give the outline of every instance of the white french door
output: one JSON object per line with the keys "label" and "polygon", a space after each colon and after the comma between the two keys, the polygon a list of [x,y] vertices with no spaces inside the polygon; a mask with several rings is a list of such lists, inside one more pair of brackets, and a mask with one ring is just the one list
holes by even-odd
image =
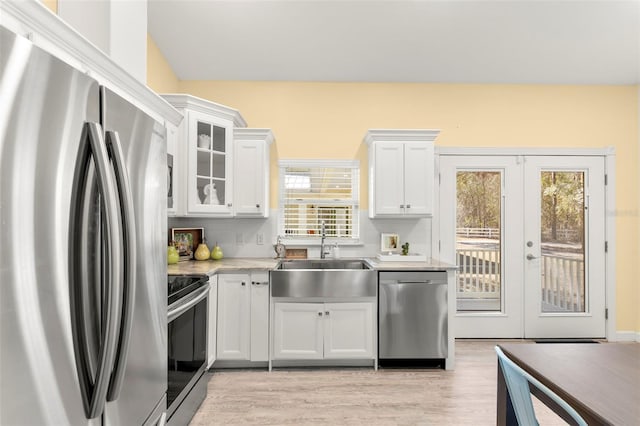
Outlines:
{"label": "white french door", "polygon": [[458,265],[456,304],[456,337],[500,338],[519,337],[534,338],[605,337],[604,168],[604,156],[440,155],[440,257]]}
{"label": "white french door", "polygon": [[605,216],[604,157],[567,157],[527,156],[524,162],[525,195],[524,200],[525,219],[524,224],[525,255],[524,262],[524,337],[605,337]]}

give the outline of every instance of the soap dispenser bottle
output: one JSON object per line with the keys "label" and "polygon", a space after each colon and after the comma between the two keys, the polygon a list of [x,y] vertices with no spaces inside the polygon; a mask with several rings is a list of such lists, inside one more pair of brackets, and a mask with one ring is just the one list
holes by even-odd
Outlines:
{"label": "soap dispenser bottle", "polygon": [[336,259],[340,258],[340,249],[337,242],[335,242],[332,251],[332,255],[334,259]]}

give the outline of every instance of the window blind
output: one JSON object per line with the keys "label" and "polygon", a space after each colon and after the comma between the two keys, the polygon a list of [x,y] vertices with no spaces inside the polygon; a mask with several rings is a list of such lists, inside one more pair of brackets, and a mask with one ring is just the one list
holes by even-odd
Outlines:
{"label": "window blind", "polygon": [[299,163],[292,160],[286,163],[281,162],[280,173],[280,225],[279,234],[285,238],[314,240],[321,237],[322,224],[324,221],[326,237],[340,239],[359,239],[358,210],[359,162],[338,162],[334,160],[317,160],[308,165],[301,159]]}

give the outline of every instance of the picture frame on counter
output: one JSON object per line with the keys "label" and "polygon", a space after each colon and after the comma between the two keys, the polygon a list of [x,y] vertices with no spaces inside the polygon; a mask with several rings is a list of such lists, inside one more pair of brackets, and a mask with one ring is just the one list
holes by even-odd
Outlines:
{"label": "picture frame on counter", "polygon": [[394,233],[381,233],[381,244],[380,249],[382,253],[395,253],[400,251],[400,244],[399,235]]}
{"label": "picture frame on counter", "polygon": [[204,242],[204,228],[170,228],[170,239],[175,245],[178,252],[180,261],[192,260],[196,249],[200,243]]}

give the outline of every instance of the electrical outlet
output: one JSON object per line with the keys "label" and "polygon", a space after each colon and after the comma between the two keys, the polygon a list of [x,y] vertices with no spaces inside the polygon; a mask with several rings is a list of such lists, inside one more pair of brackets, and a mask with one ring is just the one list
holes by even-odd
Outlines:
{"label": "electrical outlet", "polygon": [[256,243],[259,245],[263,245],[264,243],[264,234],[262,233],[257,233],[256,236]]}
{"label": "electrical outlet", "polygon": [[236,234],[236,243],[237,245],[241,245],[244,244],[244,238],[242,233],[240,232]]}

